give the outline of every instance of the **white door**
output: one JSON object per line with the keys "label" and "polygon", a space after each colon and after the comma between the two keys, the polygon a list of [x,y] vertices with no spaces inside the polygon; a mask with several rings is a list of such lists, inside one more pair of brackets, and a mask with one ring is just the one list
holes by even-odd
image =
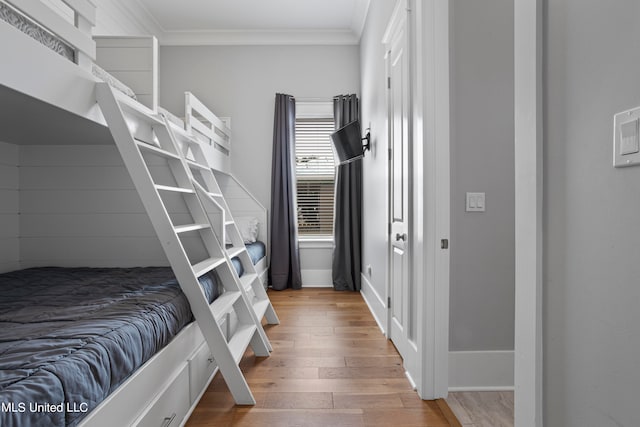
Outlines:
{"label": "white door", "polygon": [[387,47],[389,118],[390,171],[389,178],[390,204],[389,208],[390,228],[389,244],[390,272],[389,336],[403,358],[404,367],[411,379],[418,379],[418,357],[416,341],[416,309],[417,295],[410,275],[410,264],[412,242],[408,239],[411,235],[412,187],[410,158],[412,143],[410,62],[407,34],[407,8],[400,8],[402,13],[393,17],[389,25],[389,36]]}

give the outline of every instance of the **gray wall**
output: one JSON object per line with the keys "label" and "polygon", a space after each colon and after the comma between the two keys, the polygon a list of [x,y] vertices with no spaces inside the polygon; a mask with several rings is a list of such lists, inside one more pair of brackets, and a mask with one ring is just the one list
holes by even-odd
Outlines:
{"label": "gray wall", "polygon": [[19,151],[18,146],[0,142],[0,272],[11,271],[19,268],[19,251],[20,247],[19,236],[19,225],[20,221],[19,210]]}
{"label": "gray wall", "polygon": [[565,0],[546,2],[545,30],[544,143],[544,284],[543,292],[544,345],[544,425],[551,427],[628,427],[640,425],[638,398],[640,394],[640,239],[640,168],[616,169],[612,168],[612,118],[615,113],[640,105],[640,58],[638,54],[640,3],[636,0],[603,1]]}
{"label": "gray wall", "polygon": [[[184,115],[184,91],[191,91],[220,117],[231,117],[232,143],[231,171],[265,207],[270,208],[271,158],[272,154],[274,101],[276,92],[292,94],[299,99],[319,98],[326,101],[339,94],[359,92],[360,82],[358,46],[210,46],[206,47],[162,47],[160,54],[160,105],[180,116]],[[302,270],[326,270],[331,268],[331,248],[323,249],[301,249]]]}
{"label": "gray wall", "polygon": [[[514,342],[515,234],[514,178],[513,47],[513,0],[455,0],[450,3],[451,129],[451,191],[450,350],[457,351],[483,350],[513,350]],[[486,192],[486,212],[465,212],[465,192]]]}

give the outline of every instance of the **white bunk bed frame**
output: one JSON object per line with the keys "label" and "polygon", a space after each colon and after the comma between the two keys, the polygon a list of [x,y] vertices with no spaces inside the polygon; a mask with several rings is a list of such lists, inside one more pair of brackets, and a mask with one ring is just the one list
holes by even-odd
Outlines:
{"label": "white bunk bed frame", "polygon": [[[96,43],[91,36],[91,29],[95,23],[95,6],[91,0],[61,0],[74,11],[74,25],[62,18],[39,0],[1,0],[13,6],[76,49],[76,65],[0,19],[0,49],[11,53],[0,68],[0,118],[0,129],[5,124],[20,128],[19,135],[11,132],[0,134],[0,139],[14,136],[18,144],[30,139],[39,140],[45,135],[51,144],[83,144],[90,140],[97,144],[113,144],[103,115],[96,103],[96,84],[99,80],[91,74],[92,63],[96,60]],[[149,360],[97,407],[82,420],[80,426],[147,425],[184,425],[218,369],[197,323],[193,322],[186,327],[162,350]],[[208,145],[204,150],[210,165],[219,177],[222,192],[232,192],[229,205],[239,205],[242,215],[256,215],[262,223],[260,237],[268,246],[267,225],[267,211],[253,196],[230,175],[230,143],[228,121],[219,120],[189,92],[186,96],[186,129],[176,124],[169,125],[177,134],[208,135]],[[157,111],[157,42],[151,38],[100,38],[97,50],[135,44],[141,49],[149,48],[152,63],[146,72],[151,74],[151,83],[131,84],[142,102],[153,112]],[[25,78],[25,70],[39,70],[46,64],[46,74],[42,80]],[[266,285],[266,270],[268,263],[265,258],[257,267],[258,273]],[[140,73],[125,73],[117,76],[126,83],[129,78],[140,80]],[[33,126],[35,110],[37,117],[53,117],[49,122],[45,119],[41,126]],[[206,132],[200,120],[203,116],[211,125]],[[239,203],[243,196],[247,201]]]}
{"label": "white bunk bed frame", "polygon": [[267,210],[237,178],[231,174],[231,155],[232,151],[231,130],[231,118],[219,118],[191,92],[185,92],[185,110],[184,127],[187,132],[194,135],[205,144],[203,148],[209,165],[215,174],[225,199],[230,216],[239,218],[244,217],[257,219],[259,224],[258,239],[264,243],[266,248],[266,255],[254,266],[265,288],[268,284],[269,251],[268,218]]}

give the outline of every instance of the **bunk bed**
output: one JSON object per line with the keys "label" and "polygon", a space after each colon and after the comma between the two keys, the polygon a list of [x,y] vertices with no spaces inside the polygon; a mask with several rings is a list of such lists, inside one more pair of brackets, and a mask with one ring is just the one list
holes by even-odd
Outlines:
{"label": "bunk bed", "polygon": [[[125,268],[60,268],[44,267],[0,274],[0,322],[4,326],[0,343],[0,425],[171,425],[184,423],[221,364],[212,357],[210,332],[192,319],[199,316],[191,298],[176,281],[173,271],[168,267]],[[267,253],[266,211],[229,172],[231,150],[229,120],[220,120],[190,93],[185,94],[185,119],[178,118],[157,106],[157,42],[151,37],[104,37],[93,40],[90,35],[95,19],[95,5],[89,0],[64,0],[58,3],[69,10],[67,17],[36,0],[0,0],[0,49],[11,54],[0,68],[0,141],[19,145],[46,138],[49,144],[114,144],[103,110],[96,102],[97,92],[117,93],[116,99],[155,120],[161,117],[182,150],[182,159],[195,164],[194,151],[200,151],[200,169],[204,162],[219,183],[218,196],[211,189],[206,196],[212,198],[207,215],[222,218],[215,235],[226,244],[235,272],[247,294],[240,297],[259,311],[253,315],[276,324],[278,319],[269,304],[259,300],[262,290],[246,285],[254,275],[266,286]],[[234,273],[217,274],[212,271],[196,276],[207,304],[216,305],[227,315],[214,317],[230,343],[243,314],[235,312],[224,288]],[[136,64],[131,70],[122,69],[117,49],[144,49],[145,67]],[[260,343],[257,332],[250,341],[257,354],[268,355],[268,341]],[[232,217],[235,205],[247,223],[247,233],[241,232]],[[263,253],[252,257],[244,248],[245,240]],[[28,353],[35,341],[43,345],[46,351]],[[129,317],[134,310],[143,313],[144,322]],[[25,329],[24,339],[16,340],[15,329]],[[60,372],[72,373],[69,380],[60,380]],[[60,339],[71,345],[65,349],[57,348]],[[82,368],[67,364],[71,359],[79,360]],[[98,331],[86,328],[97,320]],[[31,403],[43,403],[49,406],[31,407]],[[142,333],[146,328],[156,340]],[[107,324],[107,319],[120,327]]]}

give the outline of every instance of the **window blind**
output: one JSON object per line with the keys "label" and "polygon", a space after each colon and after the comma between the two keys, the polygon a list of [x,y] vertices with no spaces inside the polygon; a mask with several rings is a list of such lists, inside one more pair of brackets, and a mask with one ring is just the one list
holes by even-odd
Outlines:
{"label": "window blind", "polygon": [[335,163],[329,135],[334,132],[334,125],[333,118],[297,118],[295,142],[298,218],[299,232],[300,236],[329,236],[333,234],[334,197]]}

